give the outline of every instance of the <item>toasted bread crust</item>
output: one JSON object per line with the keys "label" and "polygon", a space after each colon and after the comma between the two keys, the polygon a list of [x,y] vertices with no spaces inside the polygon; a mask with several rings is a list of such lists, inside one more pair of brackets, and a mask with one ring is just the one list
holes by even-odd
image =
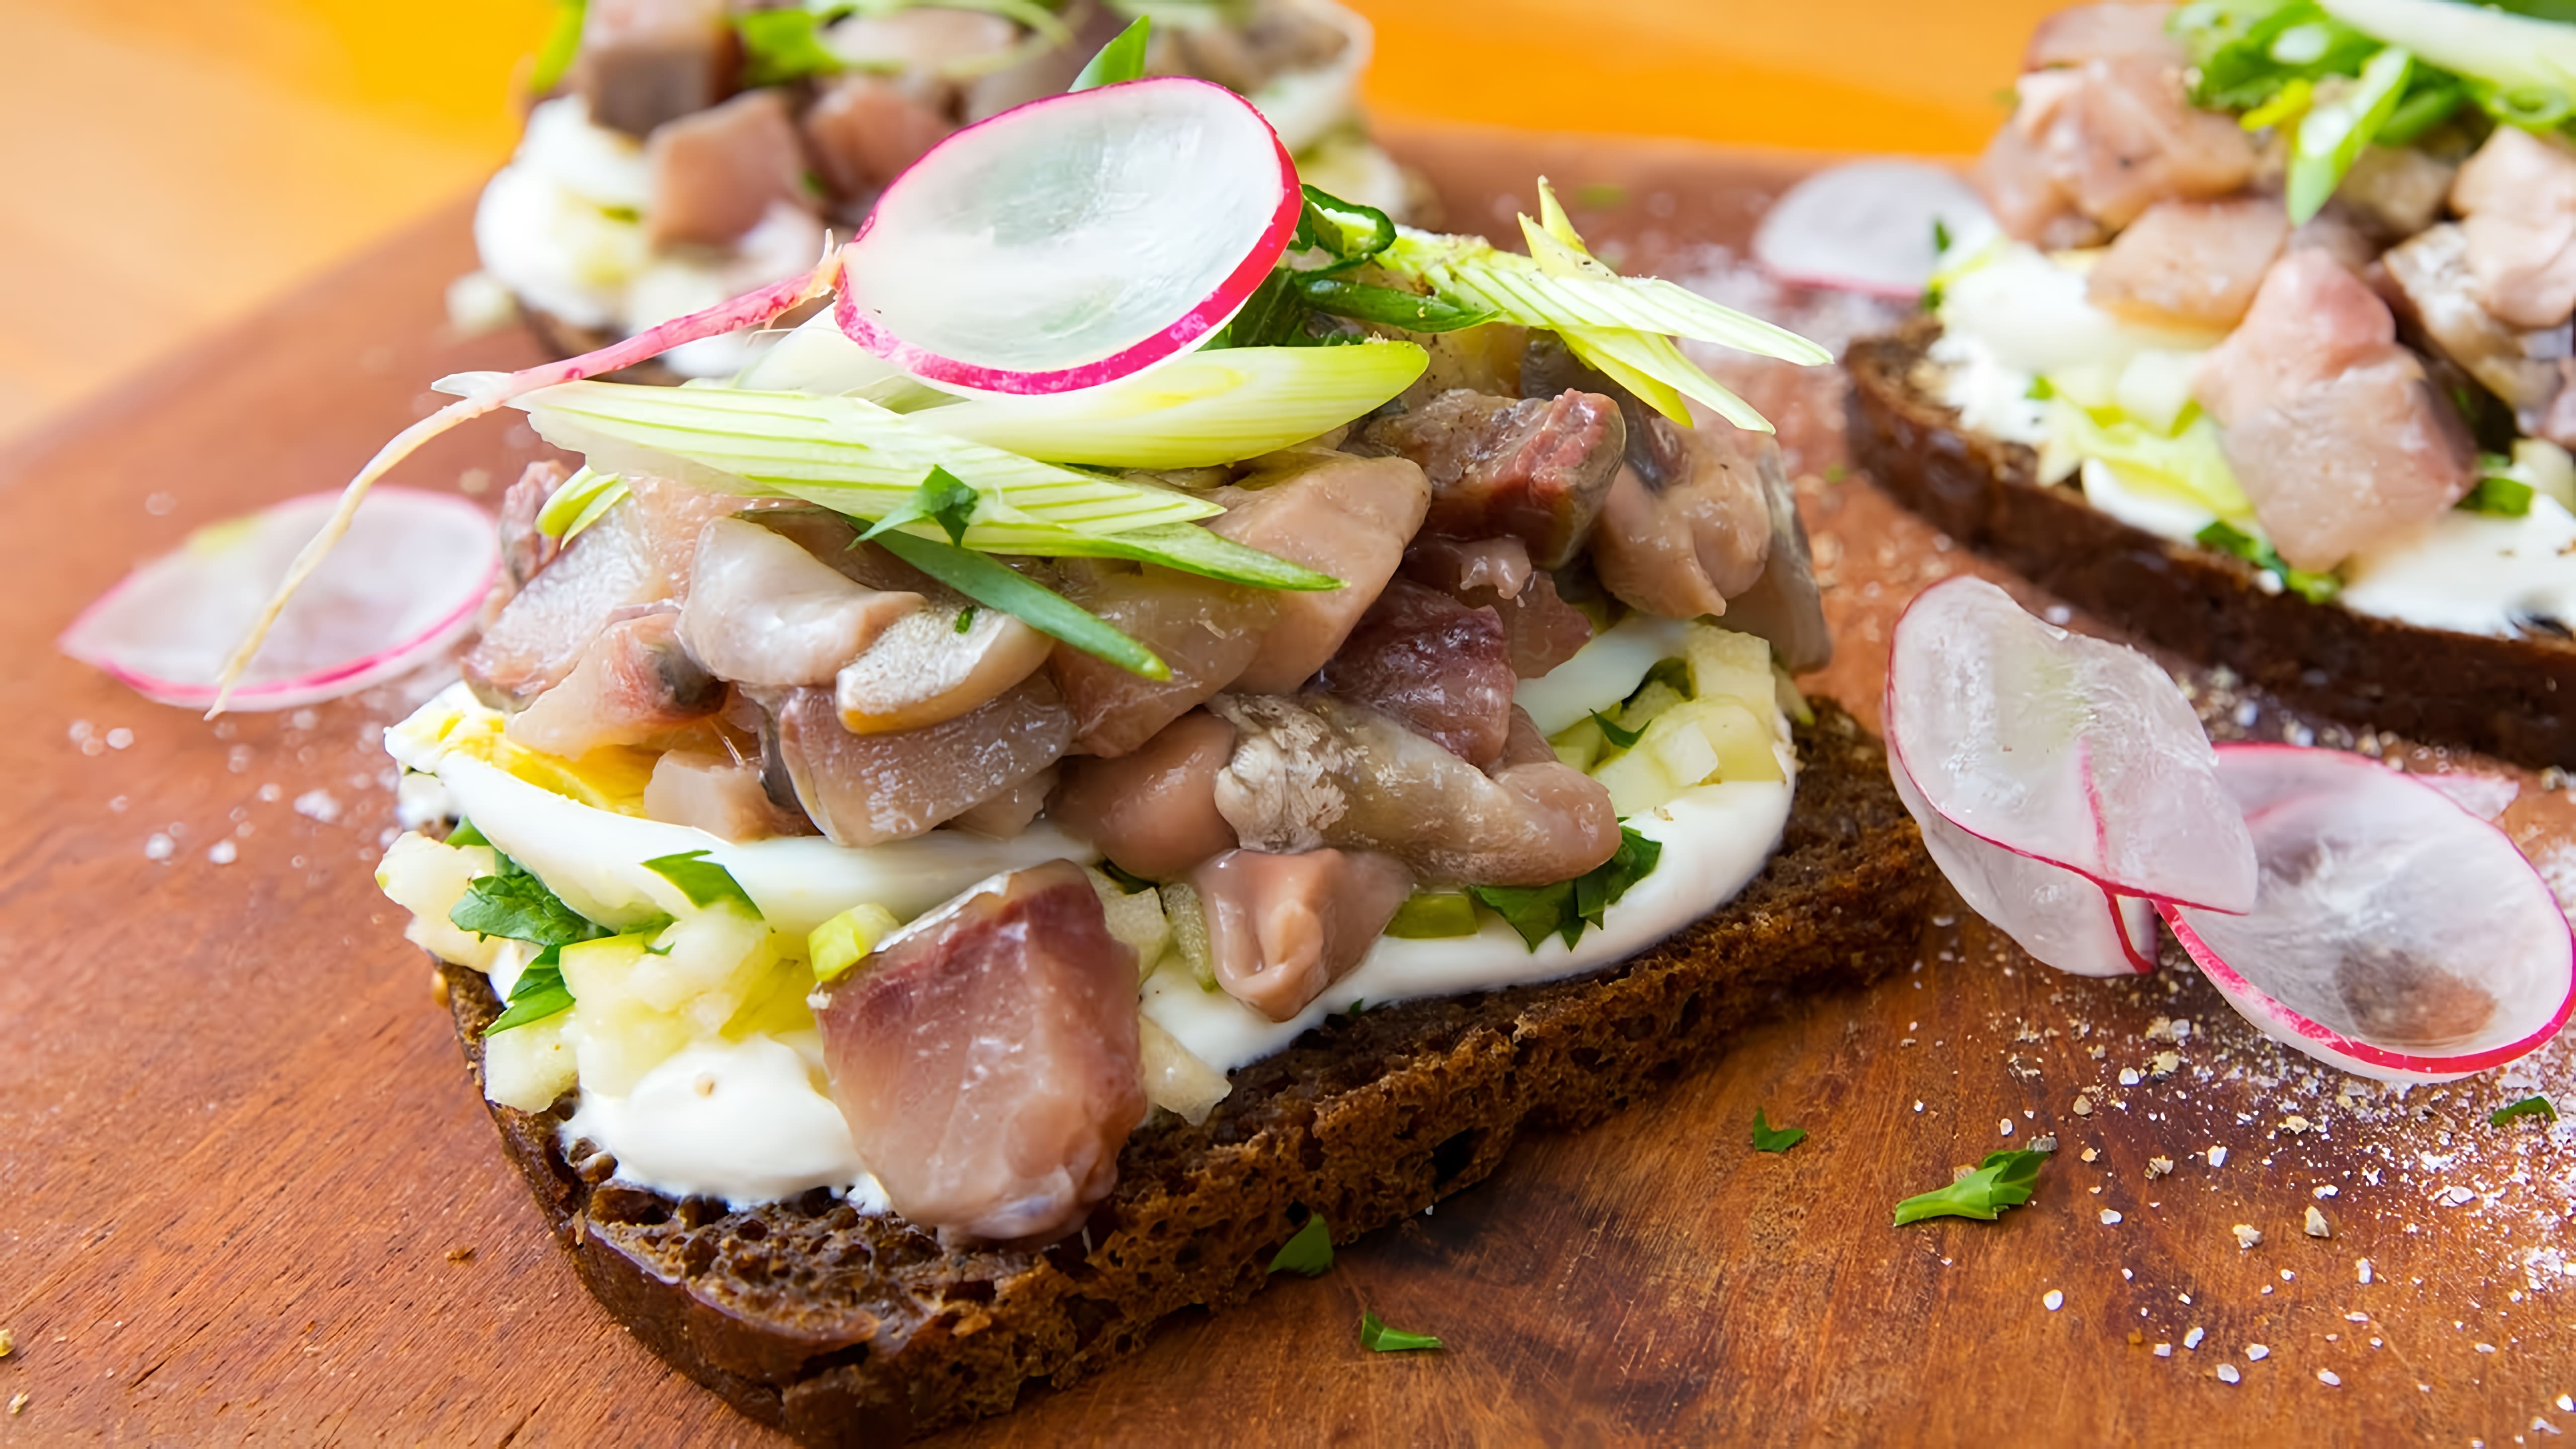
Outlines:
{"label": "toasted bread crust", "polygon": [[[605,1155],[561,1149],[556,1132],[571,1099],[542,1115],[491,1106],[504,1143],[593,1294],[655,1352],[753,1416],[812,1444],[884,1442],[1010,1408],[1028,1379],[1067,1384],[1137,1349],[1160,1319],[1187,1306],[1240,1304],[1263,1285],[1269,1257],[1315,1211],[1343,1242],[1412,1214],[1490,1174],[1524,1128],[1586,1125],[1714,1055],[1727,1035],[1787,993],[1866,982],[1911,956],[1934,873],[1894,792],[1878,745],[1843,712],[1823,704],[1801,734],[1797,803],[1778,854],[1734,903],[1620,966],[1574,980],[1405,1004],[1332,1020],[1282,1053],[1234,1073],[1234,1091],[1198,1128],[1161,1114],[1128,1141],[1116,1190],[1075,1237],[1044,1249],[952,1252],[896,1216],[865,1217],[825,1191],[740,1211],[613,1184]],[[459,1038],[480,1084],[482,1030],[498,1009],[480,973],[443,966]]]}
{"label": "toasted bread crust", "polygon": [[1851,379],[1848,438],[1853,459],[1900,502],[1964,544],[2001,561],[2075,605],[2179,653],[2227,668],[2283,701],[2352,723],[2371,725],[2429,743],[2461,745],[2530,766],[2576,765],[2576,644],[2549,638],[2507,639],[2428,629],[2260,589],[2254,567],[2228,554],[2156,537],[2092,508],[2074,488],[2040,485],[2032,449],[1964,430],[1954,411],[1924,393],[1914,380],[1939,324],[1923,317],[1893,335],[1856,342],[1844,360]]}

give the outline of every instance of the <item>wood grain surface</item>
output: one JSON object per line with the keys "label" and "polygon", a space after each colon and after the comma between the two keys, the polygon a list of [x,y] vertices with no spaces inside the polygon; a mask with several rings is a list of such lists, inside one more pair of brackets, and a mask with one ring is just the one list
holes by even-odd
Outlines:
{"label": "wood grain surface", "polygon": [[[2269,1046],[2186,970],[2115,984],[2055,976],[1956,911],[1926,922],[1920,967],[1866,993],[1790,1001],[1719,1066],[1595,1131],[1537,1139],[1485,1185],[1230,1314],[1174,1322],[1127,1367],[951,1436],[946,1443],[2026,1442],[2040,1444],[2535,1442],[2576,1425],[2576,1229],[2576,1124],[2488,1126],[2488,1109],[2539,1089],[2576,1108],[2566,1041],[2514,1075],[2391,1096]],[[442,336],[437,285],[470,262],[462,205],[0,461],[0,578],[12,591],[0,678],[0,1024],[0,1328],[0,1443],[185,1442],[527,1444],[775,1442],[647,1355],[586,1298],[500,1154],[418,957],[369,880],[392,810],[377,730],[408,704],[401,688],[294,714],[207,723],[145,702],[52,653],[53,634],[134,561],[231,512],[337,483],[383,437],[429,406],[428,378],[528,359],[525,338]],[[1439,179],[1456,224],[1489,226],[1541,169],[1591,200],[1577,219],[1635,266],[1747,287],[1720,264],[1789,163],[1691,149],[1415,132],[1403,145]],[[1830,379],[1744,370],[1745,386],[1786,422],[1843,652],[1817,685],[1873,716],[1887,624],[1909,591],[1971,564],[1837,465]],[[1994,1149],[2055,1134],[2036,1199],[1998,1221],[1889,1226],[1890,1207]],[[404,479],[492,495],[538,445],[506,420],[442,441]],[[2544,862],[2570,862],[2567,797],[2526,786],[2504,822]],[[1356,1341],[1361,1309],[1447,1341],[1436,1355],[1368,1355]],[[2226,727],[2278,734],[2316,727],[2194,679]],[[1749,1150],[1755,1107],[1812,1135],[1783,1156]],[[1801,315],[1822,331],[1868,320],[1832,303]],[[2409,768],[2501,770],[2411,752]]]}

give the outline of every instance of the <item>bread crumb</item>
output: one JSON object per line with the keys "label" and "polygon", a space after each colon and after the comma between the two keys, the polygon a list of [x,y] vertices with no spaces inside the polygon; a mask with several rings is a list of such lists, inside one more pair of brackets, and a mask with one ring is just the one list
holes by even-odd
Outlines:
{"label": "bread crumb", "polygon": [[2088,1096],[2078,1095],[2072,1103],[2072,1111],[2079,1116],[2090,1116],[2093,1111],[2093,1106]]}
{"label": "bread crumb", "polygon": [[449,1248],[445,1254],[446,1260],[453,1263],[464,1263],[472,1260],[476,1253],[475,1247],[468,1245]]}
{"label": "bread crumb", "polygon": [[2080,1160],[2087,1163],[2097,1161],[2099,1154],[2097,1149],[2089,1146],[2080,1153]]}
{"label": "bread crumb", "polygon": [[2312,1124],[2303,1116],[2293,1114],[2283,1118],[2281,1124],[2282,1128],[2294,1134],[2301,1134],[2307,1131]]}
{"label": "bread crumb", "polygon": [[2250,1249],[2261,1244],[2264,1236],[2261,1231],[2249,1224],[2240,1224],[2234,1225],[2232,1230],[2239,1244],[2241,1250]]}
{"label": "bread crumb", "polygon": [[2163,1177],[2171,1173],[2175,1165],[2171,1158],[2159,1155],[2149,1159],[2146,1168],[2146,1176],[2151,1179]]}
{"label": "bread crumb", "polygon": [[2306,1208],[2304,1230],[2309,1237],[2323,1239],[2331,1237],[2331,1229],[2325,1216],[2319,1208],[2312,1204]]}
{"label": "bread crumb", "polygon": [[0,1359],[6,1359],[14,1350],[14,1336],[12,1330],[0,1326]]}
{"label": "bread crumb", "polygon": [[2177,1052],[2168,1051],[2157,1054],[2151,1061],[2151,1076],[2160,1079],[2169,1077],[2179,1070],[2181,1059]]}
{"label": "bread crumb", "polygon": [[29,1393],[23,1391],[14,1395],[10,1400],[8,1406],[8,1413],[12,1416],[16,1416],[22,1413],[26,1407],[30,1399]]}

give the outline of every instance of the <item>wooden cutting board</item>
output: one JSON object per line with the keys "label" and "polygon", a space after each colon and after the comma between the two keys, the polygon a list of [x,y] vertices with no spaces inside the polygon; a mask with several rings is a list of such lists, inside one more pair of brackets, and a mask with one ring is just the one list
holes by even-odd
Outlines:
{"label": "wooden cutting board", "polygon": [[[1869,992],[1788,1001],[1720,1065],[1599,1129],[1528,1142],[1492,1181],[1227,1315],[1174,1322],[1133,1363],[949,1440],[1366,1443],[2009,1440],[2042,1444],[2530,1440],[2576,1427],[2576,1228],[2576,1125],[2490,1127],[2488,1109],[2543,1088],[2576,1109],[2576,1064],[2562,1041],[2519,1075],[2391,1096],[2268,1046],[2186,970],[2112,984],[2056,976],[1954,909],[1924,924],[1921,963]],[[209,521],[340,481],[380,440],[431,406],[430,378],[533,360],[527,338],[447,336],[438,294],[471,260],[464,204],[60,424],[0,461],[0,567],[14,623],[0,659],[0,1024],[0,1320],[16,1346],[0,1364],[0,1442],[769,1443],[775,1439],[645,1353],[587,1299],[500,1154],[418,957],[369,879],[393,813],[377,729],[409,705],[396,689],[303,712],[206,722],[144,701],[52,652],[52,636],[125,568]],[[1794,162],[1687,148],[1417,132],[1401,148],[1438,181],[1453,227],[1504,227],[1544,170],[1578,202],[1578,221],[1633,268],[1752,286],[1723,263]],[[1815,683],[1873,718],[1887,622],[1914,588],[1974,564],[1840,468],[1830,377],[1742,372],[1792,444],[1843,653]],[[1889,1226],[1890,1206],[1991,1151],[2056,1136],[2034,1201],[1998,1221]],[[441,441],[401,476],[490,500],[540,445],[507,419]],[[2570,809],[2526,786],[2504,821],[2536,856],[2566,862]],[[1361,1309],[1447,1341],[1439,1354],[1369,1355],[1356,1342]],[[2199,678],[2211,713],[2261,734],[2309,727]],[[1749,1150],[1755,1108],[1811,1134],[1785,1156]],[[1865,320],[1835,302],[1798,315],[1823,331]],[[2415,767],[2507,771],[2415,754]]]}

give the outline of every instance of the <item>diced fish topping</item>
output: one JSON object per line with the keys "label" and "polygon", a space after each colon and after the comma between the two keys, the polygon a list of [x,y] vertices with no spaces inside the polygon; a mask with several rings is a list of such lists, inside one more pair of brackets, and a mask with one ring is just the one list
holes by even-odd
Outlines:
{"label": "diced fish topping", "polygon": [[1504,626],[1493,608],[1470,608],[1444,593],[1401,579],[1392,582],[1318,679],[1323,689],[1381,711],[1480,769],[1500,755],[1507,738],[1514,681]]}
{"label": "diced fish topping", "polygon": [[1423,467],[1433,491],[1425,524],[1434,533],[1463,537],[1520,537],[1539,568],[1558,568],[1580,551],[1600,510],[1626,444],[1626,426],[1616,401],[1601,394],[1569,390],[1551,398],[1512,400],[1462,389],[1440,394],[1418,409],[1369,423],[1360,434],[1365,446],[1407,457]]}
{"label": "diced fish topping", "polygon": [[663,606],[610,624],[584,650],[570,673],[509,720],[505,728],[509,740],[532,749],[572,759],[609,745],[640,745],[714,715],[726,702],[726,686],[692,659],[678,638],[678,614]]}
{"label": "diced fish topping", "polygon": [[821,562],[789,538],[739,517],[709,521],[700,535],[690,594],[680,614],[680,637],[705,668],[730,682],[761,687],[819,686],[829,682],[899,620],[924,606],[918,594],[868,589]]}
{"label": "diced fish topping", "polygon": [[1279,594],[1149,567],[1070,560],[1063,582],[1066,596],[1154,651],[1170,669],[1169,681],[1151,680],[1068,645],[1057,645],[1049,668],[1073,714],[1075,746],[1087,753],[1114,756],[1130,752],[1239,677],[1254,658],[1277,616]]}
{"label": "diced fish topping", "polygon": [[1236,834],[1214,803],[1216,780],[1233,751],[1236,731],[1231,724],[1201,709],[1182,716],[1135,751],[1117,758],[1075,757],[1065,760],[1060,784],[1048,807],[1050,818],[1068,833],[1091,842],[1115,865],[1138,876],[1159,880],[1176,879],[1204,860],[1237,846]]}
{"label": "diced fish topping", "polygon": [[818,689],[787,690],[770,706],[780,767],[805,813],[837,845],[866,846],[919,835],[1031,778],[1060,758],[1071,740],[1072,719],[1051,682],[1039,675],[967,714],[925,727],[896,733],[856,735],[844,728],[830,692]]}
{"label": "diced fish topping", "polygon": [[1302,453],[1214,495],[1229,511],[1209,524],[1211,531],[1247,546],[1264,550],[1343,581],[1340,590],[1277,593],[1277,614],[1250,660],[1228,684],[1248,692],[1287,692],[1311,678],[1336,651],[1400,565],[1407,544],[1423,524],[1431,489],[1419,466],[1399,458],[1364,459],[1333,452]]}
{"label": "diced fish topping", "polygon": [[1400,862],[1381,854],[1323,849],[1297,854],[1274,854],[1238,849],[1216,856],[1191,871],[1190,880],[1203,904],[1216,979],[1224,991],[1275,1021],[1292,1020],[1332,984],[1356,968],[1414,888],[1411,874]]}
{"label": "diced fish topping", "polygon": [[2507,324],[2524,329],[2552,328],[2566,322],[2576,307],[2576,150],[2513,125],[2500,126],[2461,169],[2449,195],[2452,208],[2462,215],[2467,244],[2465,260],[2482,306]]}
{"label": "diced fish topping", "polygon": [[774,203],[798,203],[805,166],[801,144],[783,93],[766,88],[746,93],[712,108],[671,121],[655,131],[646,145],[652,192],[645,218],[649,241],[658,247],[678,244],[727,245],[759,225]]}
{"label": "diced fish topping", "polygon": [[723,0],[593,0],[583,13],[583,32],[571,81],[597,123],[643,138],[667,122],[714,105],[729,87],[735,51]]}
{"label": "diced fish topping", "polygon": [[2265,273],[2289,236],[2289,222],[2278,199],[2258,196],[2211,202],[2169,200],[2154,203],[2117,237],[2087,279],[2087,296],[2097,307],[2146,319],[2225,329],[2242,319]]}

